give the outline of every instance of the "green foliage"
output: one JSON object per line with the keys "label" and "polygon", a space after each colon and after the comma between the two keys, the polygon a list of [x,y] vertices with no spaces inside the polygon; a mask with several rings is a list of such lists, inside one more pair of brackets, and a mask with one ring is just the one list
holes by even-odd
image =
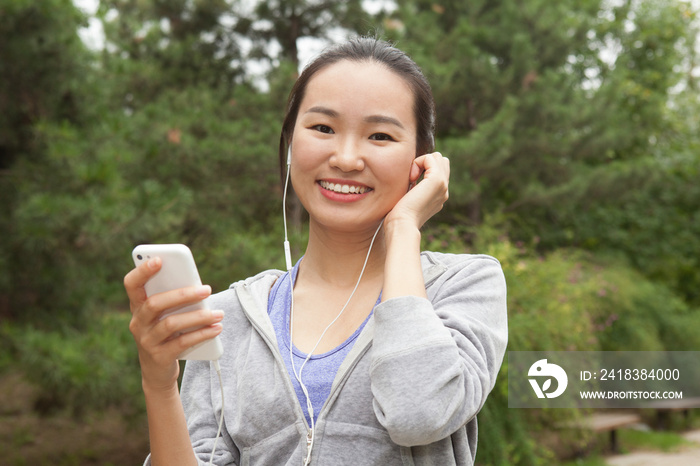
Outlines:
{"label": "green foliage", "polygon": [[86,51],[77,34],[77,28],[85,24],[85,18],[70,0],[47,0],[38,3],[30,0],[2,0],[0,4],[0,170],[8,168],[20,157],[32,154],[38,149],[32,138],[32,125],[43,118],[75,120],[79,118],[78,107],[83,97],[80,92],[81,74],[88,66]]}
{"label": "green foliage", "polygon": [[[363,33],[368,23],[368,15],[362,7],[362,2],[358,0],[325,0],[310,2],[295,0],[270,0],[256,3],[249,13],[239,12],[236,31],[253,41],[253,49],[250,55],[256,58],[262,58],[273,61],[286,60],[299,66],[299,57],[298,42],[300,38],[310,38],[319,39],[329,37],[334,27],[343,26]],[[278,46],[280,50],[279,54],[270,51]]]}
{"label": "green foliage", "polygon": [[[595,259],[579,252],[558,251],[548,256],[544,261],[528,259],[521,260],[508,273],[511,334],[511,350],[532,350],[671,351],[687,351],[699,347],[700,338],[688,329],[700,322],[700,313],[692,309],[666,286],[646,279],[628,266],[607,260]],[[532,332],[538,332],[537,341],[533,347]],[[536,330],[544,328],[544,332]]]}
{"label": "green foliage", "polygon": [[[19,296],[25,290],[13,290],[17,256],[13,248],[18,230],[30,226],[16,224],[15,212],[20,195],[16,186],[18,164],[43,164],[44,147],[36,136],[37,125],[43,120],[68,121],[79,124],[83,121],[82,104],[87,97],[81,93],[85,84],[84,73],[89,67],[89,56],[77,34],[77,28],[85,23],[85,18],[69,0],[36,1],[0,1],[0,200],[0,298],[0,316],[13,316],[21,310],[12,311],[13,296]],[[27,296],[25,302],[33,301],[33,296]],[[32,313],[25,307],[21,313]],[[24,262],[32,260],[27,257],[21,257]],[[40,224],[32,227],[38,229]]]}
{"label": "green foliage", "polygon": [[[130,114],[111,114],[93,127],[81,129],[71,125],[47,123],[37,127],[37,133],[47,148],[44,163],[21,162],[12,172],[18,203],[12,215],[13,229],[8,237],[8,266],[14,271],[6,286],[13,288],[9,311],[16,319],[28,317],[21,310],[29,306],[37,309],[31,318],[41,315],[50,320],[57,318],[80,325],[83,310],[100,301],[122,298],[121,278],[129,269],[129,251],[140,242],[183,242],[191,246],[199,258],[213,257],[225,245],[238,246],[225,256],[235,255],[237,268],[227,267],[229,282],[211,283],[220,288],[271,262],[271,254],[259,254],[255,250],[274,251],[269,247],[259,247],[258,232],[268,227],[267,218],[276,217],[281,206],[276,157],[278,111],[272,110],[255,94],[241,87],[226,101],[217,91],[195,88],[179,91],[167,91],[159,98]],[[202,276],[207,277],[207,260],[202,260]],[[57,309],[75,309],[73,313],[56,314]],[[242,253],[238,247],[256,248]]]}
{"label": "green foliage", "polygon": [[130,313],[106,313],[95,319],[91,319],[90,324],[83,332],[67,328],[46,331],[38,330],[30,326],[3,326],[0,330],[3,351],[9,351],[29,381],[37,386],[39,395],[35,403],[37,410],[45,415],[58,409],[65,409],[77,416],[84,413],[114,406],[122,408],[127,415],[142,413],[144,409],[141,395],[141,383],[137,352],[128,328]]}
{"label": "green foliage", "polygon": [[[503,264],[509,291],[509,351],[551,350],[562,351],[689,351],[699,348],[700,339],[694,330],[700,322],[700,310],[691,308],[665,285],[646,279],[622,260],[596,257],[577,251],[557,251],[544,257],[532,255],[527,248],[521,248]],[[564,413],[559,410],[542,411],[510,410],[509,416],[522,416],[525,428],[533,432],[550,427],[563,418],[581,416],[576,412]],[[575,444],[576,438],[567,438],[564,433],[558,433],[561,442]],[[507,396],[502,396],[500,402],[507,405]],[[489,402],[498,403],[498,393]],[[508,420],[508,429],[512,429],[513,421]],[[511,438],[506,430],[503,438]],[[482,437],[482,445],[490,441]],[[529,464],[517,461],[512,464]],[[505,378],[500,383],[507,386]]]}
{"label": "green foliage", "polygon": [[110,72],[120,75],[122,79],[115,95],[128,107],[139,106],[157,96],[166,89],[187,86],[212,88],[230,92],[243,74],[241,37],[235,34],[230,23],[235,17],[228,2],[224,0],[169,1],[111,0],[100,2],[98,14],[103,23],[108,46],[103,55],[103,64]]}
{"label": "green foliage", "polygon": [[[479,446],[477,452],[476,464],[492,466],[523,465],[532,466],[554,464],[555,454],[546,443],[542,441],[545,432],[555,423],[580,417],[581,413],[573,410],[558,409],[554,410],[534,410],[512,409],[508,407],[508,361],[506,356],[497,379],[496,384],[478,415],[479,431]],[[576,444],[576,440],[568,432],[561,432],[558,441],[562,443]]]}
{"label": "green foliage", "polygon": [[[558,250],[543,256],[536,252],[536,244],[527,245],[512,242],[499,231],[505,218],[492,216],[477,230],[447,225],[429,226],[423,234],[425,247],[454,253],[475,252],[492,254],[501,261],[508,287],[509,337],[508,351],[693,351],[700,347],[700,338],[695,330],[700,324],[700,309],[692,308],[666,285],[646,278],[627,263],[622,255],[608,256],[595,255],[579,250]],[[553,453],[541,440],[553,424],[583,416],[583,411],[561,409],[541,410],[508,409],[508,360],[505,360],[495,386],[479,416],[480,436],[478,463],[487,465],[529,464],[552,464]],[[557,432],[560,444],[575,447],[583,440],[574,433]],[[467,238],[481,238],[475,248],[469,248]]]}
{"label": "green foliage", "polygon": [[[567,241],[589,250],[621,252],[626,255],[630,263],[649,277],[664,283],[681,293],[689,302],[698,304],[700,300],[697,285],[700,281],[700,243],[696,239],[700,234],[700,218],[696,206],[700,204],[700,188],[696,182],[700,160],[683,157],[673,160],[648,157],[635,163],[617,162],[586,172],[576,181],[552,194],[546,203],[557,209],[551,215],[555,227],[541,233],[542,246],[549,248]],[[563,202],[559,199],[587,199],[585,204]]]}
{"label": "green foliage", "polygon": [[572,246],[599,250],[619,249],[650,278],[662,280],[696,303],[698,290],[696,224],[698,148],[697,113],[697,90],[691,69],[697,62],[694,49],[698,28],[696,14],[687,3],[674,0],[624,2],[616,6],[598,0],[549,2],[504,0],[497,2],[459,2],[401,1],[397,11],[385,17],[386,35],[395,39],[422,64],[433,85],[438,113],[438,148],[452,159],[451,199],[440,218],[452,224],[480,225],[487,215],[506,213],[510,219],[504,227],[511,238],[529,242],[539,237],[542,252]]}

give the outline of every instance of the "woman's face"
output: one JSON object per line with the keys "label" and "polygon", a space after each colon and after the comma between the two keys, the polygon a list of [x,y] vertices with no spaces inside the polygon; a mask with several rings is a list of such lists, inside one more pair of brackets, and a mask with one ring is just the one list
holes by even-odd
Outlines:
{"label": "woman's face", "polygon": [[379,222],[394,206],[408,190],[410,169],[416,153],[416,123],[413,111],[413,93],[405,80],[381,64],[370,62],[357,62],[345,60],[324,68],[311,78],[300,106],[291,142],[292,152],[291,176],[294,189],[313,221],[330,228],[338,228],[345,231],[376,228]]}

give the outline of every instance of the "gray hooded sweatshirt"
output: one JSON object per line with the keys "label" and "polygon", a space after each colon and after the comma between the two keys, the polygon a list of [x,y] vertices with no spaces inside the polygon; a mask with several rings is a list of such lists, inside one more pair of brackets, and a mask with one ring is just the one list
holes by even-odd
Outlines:
{"label": "gray hooded sweatshirt", "polygon": [[[477,415],[493,386],[504,356],[507,340],[506,285],[499,261],[486,255],[457,255],[426,252],[420,254],[428,299],[408,296],[390,299],[378,305],[336,375],[329,397],[318,416],[310,464],[324,466],[473,465],[477,443]],[[224,427],[214,457],[214,465],[264,466],[301,465],[307,453],[308,427],[279,350],[267,309],[269,291],[282,272],[271,270],[232,285],[229,289],[210,297],[210,308],[225,310],[222,338],[224,353],[220,361],[225,397]],[[192,444],[200,465],[208,465],[222,408],[219,381],[210,361],[188,361],[184,372],[181,393]]]}

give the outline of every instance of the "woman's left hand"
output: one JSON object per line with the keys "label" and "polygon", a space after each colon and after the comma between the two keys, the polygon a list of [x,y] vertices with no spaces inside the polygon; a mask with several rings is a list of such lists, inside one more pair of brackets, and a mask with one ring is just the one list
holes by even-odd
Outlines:
{"label": "woman's left hand", "polygon": [[[450,168],[449,159],[437,152],[418,157],[413,161],[409,177],[409,181],[413,187],[406,193],[386,216],[385,224],[408,222],[419,230],[425,222],[441,210],[448,197],[448,191]],[[423,180],[414,186],[422,173],[424,175]]]}

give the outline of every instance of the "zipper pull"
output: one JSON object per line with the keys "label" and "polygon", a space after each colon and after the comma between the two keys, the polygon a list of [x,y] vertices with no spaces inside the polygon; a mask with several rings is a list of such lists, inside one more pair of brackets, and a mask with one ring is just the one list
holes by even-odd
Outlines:
{"label": "zipper pull", "polygon": [[307,454],[304,462],[304,466],[308,466],[310,464],[313,442],[313,430],[309,430],[307,434]]}

